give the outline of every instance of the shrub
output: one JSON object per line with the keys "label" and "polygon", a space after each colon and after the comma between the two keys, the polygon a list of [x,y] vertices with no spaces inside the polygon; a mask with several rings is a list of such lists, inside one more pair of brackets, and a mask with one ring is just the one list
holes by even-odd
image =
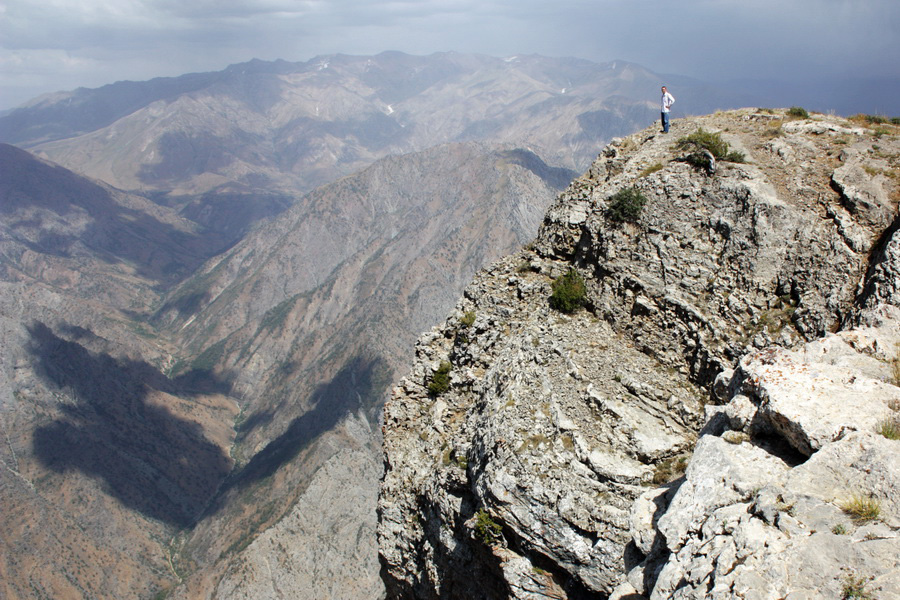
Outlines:
{"label": "shrub", "polygon": [[887,117],[879,115],[872,115],[867,114],[861,116],[867,123],[872,124],[885,124],[889,122],[889,120]]}
{"label": "shrub", "polygon": [[793,106],[787,110],[787,114],[793,117],[807,119],[809,118],[809,114],[807,110],[801,107],[797,106]]}
{"label": "shrub", "polygon": [[479,509],[476,515],[475,532],[477,537],[486,545],[490,546],[496,544],[500,539],[502,531],[502,526],[494,521],[484,509]]}
{"label": "shrub", "polygon": [[640,216],[643,207],[647,201],[646,197],[638,190],[632,187],[622,189],[609,198],[609,206],[606,213],[608,218],[616,222],[626,222],[636,223]]}
{"label": "shrub", "polygon": [[853,495],[850,499],[841,504],[841,509],[850,516],[857,522],[865,522],[877,520],[880,516],[880,504],[877,499],[867,496]]}
{"label": "shrub", "polygon": [[463,326],[467,328],[471,327],[475,323],[476,315],[475,311],[467,311],[464,315],[460,320],[460,322]]}
{"label": "shrub", "polygon": [[450,373],[452,366],[450,362],[446,361],[442,361],[437,369],[433,374],[431,380],[428,384],[428,390],[431,395],[436,396],[446,392],[450,386]]}
{"label": "shrub", "polygon": [[568,272],[554,281],[552,285],[552,293],[549,300],[551,308],[566,313],[573,313],[585,304],[586,300],[586,286],[584,280],[578,272],[571,267]]}
{"label": "shrub", "polygon": [[701,128],[694,133],[679,139],[676,143],[676,148],[683,150],[690,150],[694,152],[702,150],[707,150],[718,160],[724,159],[728,153],[728,144],[721,137],[719,133],[705,131]]}
{"label": "shrub", "polygon": [[731,151],[727,142],[721,138],[721,134],[716,132],[709,132],[701,128],[694,133],[679,139],[676,143],[676,149],[685,150],[689,153],[681,159],[697,168],[709,169],[709,160],[704,151],[708,151],[716,160],[730,162],[745,162],[745,155],[738,151]]}
{"label": "shrub", "polygon": [[845,577],[842,589],[842,600],[862,599],[865,600],[872,598],[871,594],[866,589],[866,578],[852,574]]}

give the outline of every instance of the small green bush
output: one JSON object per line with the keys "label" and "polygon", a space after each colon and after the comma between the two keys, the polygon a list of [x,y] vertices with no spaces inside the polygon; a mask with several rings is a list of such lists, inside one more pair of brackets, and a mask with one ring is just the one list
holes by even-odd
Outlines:
{"label": "small green bush", "polygon": [[867,114],[863,116],[864,120],[870,124],[885,124],[889,122],[889,120],[887,117],[880,115],[873,115]]}
{"label": "small green bush", "polygon": [[628,187],[620,190],[610,197],[608,201],[609,205],[606,213],[608,218],[616,222],[627,222],[636,223],[647,200],[640,191],[633,187]]}
{"label": "small green bush", "polygon": [[552,293],[549,300],[551,308],[566,313],[573,313],[584,305],[587,297],[586,290],[586,286],[583,278],[575,269],[570,268],[568,272],[554,281],[552,285]]}
{"label": "small green bush", "polygon": [[676,141],[676,147],[680,150],[687,150],[692,151],[707,150],[718,160],[725,159],[728,153],[728,144],[722,139],[720,134],[715,132],[709,132],[701,128],[697,131]]}
{"label": "small green bush", "polygon": [[797,106],[793,106],[787,110],[787,114],[793,117],[807,119],[809,118],[809,114],[807,110],[801,107]]}
{"label": "small green bush", "polygon": [[450,362],[446,361],[442,361],[437,369],[433,374],[431,380],[428,384],[428,391],[433,396],[437,396],[447,391],[450,386],[450,373],[452,366]]}
{"label": "small green bush", "polygon": [[689,152],[681,159],[697,168],[709,168],[709,160],[703,151],[708,151],[715,159],[720,161],[742,163],[747,159],[742,152],[730,150],[727,142],[723,140],[720,133],[707,131],[701,128],[694,133],[679,139],[676,143],[676,149]]}
{"label": "small green bush", "polygon": [[502,526],[494,521],[484,509],[479,509],[476,515],[475,532],[478,538],[486,545],[491,546],[495,544],[500,540],[502,531]]}
{"label": "small green bush", "polygon": [[476,315],[475,311],[467,311],[464,315],[460,320],[460,322],[463,326],[467,328],[471,327],[474,323],[476,319]]}
{"label": "small green bush", "polygon": [[877,499],[868,496],[854,495],[849,499],[841,504],[841,509],[857,522],[865,522],[877,520],[880,516],[880,504]]}

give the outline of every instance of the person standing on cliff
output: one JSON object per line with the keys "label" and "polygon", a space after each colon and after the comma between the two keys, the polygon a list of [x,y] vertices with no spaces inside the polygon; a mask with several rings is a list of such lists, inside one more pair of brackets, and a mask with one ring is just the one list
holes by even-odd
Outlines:
{"label": "person standing on cliff", "polygon": [[661,103],[661,115],[662,133],[669,133],[669,113],[671,105],[674,104],[675,100],[673,96],[668,91],[666,86],[662,86],[661,90],[662,94]]}

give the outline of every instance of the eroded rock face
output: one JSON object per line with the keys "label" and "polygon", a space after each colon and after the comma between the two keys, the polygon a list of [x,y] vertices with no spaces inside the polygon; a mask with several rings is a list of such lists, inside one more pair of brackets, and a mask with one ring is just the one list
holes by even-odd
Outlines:
{"label": "eroded rock face", "polygon": [[[629,572],[628,581],[615,591],[615,598],[638,592],[651,598],[785,598],[848,597],[848,588],[855,587],[860,597],[900,598],[900,461],[900,443],[887,432],[886,424],[900,425],[900,294],[882,293],[864,301],[855,320],[860,325],[810,342],[792,351],[774,346],[745,356],[730,379],[728,404],[712,409],[684,479],[667,490],[648,491],[631,509],[633,543],[647,558]],[[879,279],[897,281],[900,274],[892,257],[900,243],[900,235],[892,233],[872,270]]]}
{"label": "eroded rock face", "polygon": [[[732,398],[726,406],[716,408],[695,450],[684,480],[663,495],[663,501],[652,505],[647,501],[660,497],[655,489],[632,507],[633,540],[648,559],[630,572],[627,581],[617,592],[620,597],[636,591],[652,598],[737,597],[741,598],[840,597],[845,586],[856,580],[875,598],[900,598],[897,564],[900,553],[900,443],[878,433],[879,424],[899,419],[900,387],[888,382],[896,345],[900,340],[900,309],[882,304],[880,326],[849,330],[808,344],[796,350],[768,349],[744,357],[736,373]],[[877,519],[854,517],[852,504],[866,501],[879,508]]]}
{"label": "eroded rock face", "polygon": [[[855,173],[896,168],[898,153],[864,129],[832,116],[782,123],[782,115],[745,110],[677,122],[668,137],[649,130],[613,142],[550,208],[535,244],[479,274],[447,322],[420,338],[415,364],[385,408],[385,471],[379,502],[379,545],[389,598],[577,598],[638,593],[660,598],[712,595],[773,598],[815,589],[817,537],[794,547],[795,529],[838,538],[829,528],[850,523],[827,490],[890,489],[898,477],[889,460],[896,443],[873,434],[875,423],[889,416],[898,387],[886,380],[898,328],[892,308],[883,306],[898,281],[889,236],[896,227],[897,184],[886,176],[855,184],[882,204],[854,211],[835,184],[835,171],[852,165]],[[746,163],[719,162],[714,177],[679,160],[678,139],[701,128],[716,132],[747,157]],[[587,310],[567,315],[549,308],[552,282],[573,266],[587,281]],[[631,186],[648,199],[636,223],[613,221],[608,211],[611,195]],[[885,490],[881,505],[890,518],[852,531],[895,540],[895,499]],[[426,385],[443,360],[451,364],[450,389],[430,395]],[[863,456],[880,457],[881,470],[853,478]],[[760,556],[759,572],[737,568],[749,555]],[[813,482],[818,492],[797,491],[801,481]],[[790,501],[798,507],[788,521],[781,516]],[[834,336],[844,323],[862,326]],[[678,479],[693,450],[685,479]]]}

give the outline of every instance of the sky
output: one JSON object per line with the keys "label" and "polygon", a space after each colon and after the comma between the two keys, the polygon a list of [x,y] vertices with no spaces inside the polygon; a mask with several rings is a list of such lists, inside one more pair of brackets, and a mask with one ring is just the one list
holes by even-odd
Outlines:
{"label": "sky", "polygon": [[[690,76],[709,82],[776,80],[805,88],[812,95],[823,81],[846,89],[863,80],[900,79],[900,0],[395,0],[390,2],[365,0],[0,0],[0,110],[11,108],[43,93],[195,72],[214,71],[251,59],[305,61],[319,55],[337,53],[371,55],[394,49],[421,56],[442,51],[474,52],[503,57],[519,54],[582,58],[599,62],[627,59],[658,73]],[[885,94],[868,111],[900,115],[898,94]],[[870,83],[859,90],[882,89]]]}

